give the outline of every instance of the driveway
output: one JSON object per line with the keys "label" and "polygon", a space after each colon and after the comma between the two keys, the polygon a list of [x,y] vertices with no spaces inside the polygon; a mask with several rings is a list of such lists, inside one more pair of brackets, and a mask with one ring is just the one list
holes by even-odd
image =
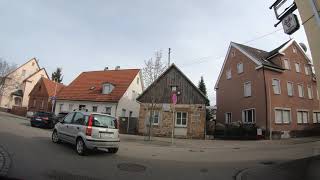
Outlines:
{"label": "driveway", "polygon": [[114,155],[103,152],[93,152],[84,157],[77,155],[73,146],[65,144],[55,144],[51,142],[51,130],[36,128],[31,127],[28,121],[1,113],[0,116],[0,144],[9,154],[11,161],[10,169],[7,176],[20,179],[129,179],[229,179],[233,179],[243,169],[256,167],[263,164],[267,161],[271,161],[274,163],[280,163],[301,158],[309,157],[317,154],[320,145],[318,139],[305,139],[299,141],[278,141],[274,142],[264,141],[230,141],[176,140],[174,145],[171,144],[169,139],[157,139],[151,142],[144,141],[144,137],[125,135],[121,135],[121,146],[119,152]]}

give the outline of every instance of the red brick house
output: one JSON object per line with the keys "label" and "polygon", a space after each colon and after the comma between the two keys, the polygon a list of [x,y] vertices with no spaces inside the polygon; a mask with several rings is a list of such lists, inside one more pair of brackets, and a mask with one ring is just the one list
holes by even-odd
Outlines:
{"label": "red brick house", "polygon": [[64,86],[63,84],[52,81],[46,78],[42,77],[37,83],[29,94],[30,98],[28,106],[28,111],[34,112],[39,111],[51,112],[52,110],[52,102],[51,97],[56,96]]}
{"label": "red brick house", "polygon": [[266,136],[271,130],[273,134],[281,135],[282,137],[297,136],[310,132],[316,132],[320,122],[320,118],[319,97],[317,89],[315,76],[312,72],[312,63],[301,46],[293,40],[286,42],[277,48],[269,52],[237,43],[231,42],[222,68],[215,86],[217,102],[217,121],[224,124],[228,124],[236,122],[240,122],[244,124],[253,124],[264,131]]}

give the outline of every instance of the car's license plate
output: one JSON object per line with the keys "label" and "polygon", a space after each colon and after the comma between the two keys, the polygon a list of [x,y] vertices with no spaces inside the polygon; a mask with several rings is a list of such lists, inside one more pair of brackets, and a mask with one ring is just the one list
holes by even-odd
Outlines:
{"label": "car's license plate", "polygon": [[35,119],[38,121],[42,121],[42,119],[38,118]]}
{"label": "car's license plate", "polygon": [[109,138],[113,136],[113,134],[105,133],[100,133],[100,138]]}

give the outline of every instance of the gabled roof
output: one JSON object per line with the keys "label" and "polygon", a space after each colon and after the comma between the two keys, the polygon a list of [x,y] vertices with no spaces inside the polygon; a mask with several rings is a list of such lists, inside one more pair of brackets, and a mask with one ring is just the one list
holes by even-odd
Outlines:
{"label": "gabled roof", "polygon": [[35,61],[38,68],[39,70],[40,68],[40,67],[37,60],[35,59],[37,58],[33,58],[31,59],[18,67],[12,71],[7,74],[6,77],[7,77],[14,72],[28,63],[32,61]]}
{"label": "gabled roof", "polygon": [[[61,90],[58,95],[56,99],[63,100],[72,100],[87,101],[110,102],[118,102],[124,94],[134,79],[140,71],[140,69],[122,69],[118,70],[94,71],[88,72],[84,72],[79,75],[71,84]],[[105,82],[114,85],[114,88],[110,94],[102,94],[102,86]]]}
{"label": "gabled roof", "polygon": [[49,97],[57,95],[61,89],[65,87],[63,84],[59,83],[56,82],[43,77],[40,79],[42,80],[45,87],[48,93],[48,95]]}
{"label": "gabled roof", "polygon": [[[237,49],[244,54],[258,66],[261,67],[265,67],[273,70],[280,71],[280,72],[284,70],[283,68],[277,65],[270,60],[273,57],[278,54],[281,54],[287,48],[295,41],[293,39],[287,41],[276,48],[268,52],[263,50],[252,47],[237,43],[233,42],[230,43],[223,65],[215,85],[215,88],[218,88],[218,83],[221,77],[222,72],[224,68],[226,61],[229,56],[230,51],[231,47],[233,47]],[[305,53],[302,49],[299,44],[296,43],[296,44],[308,60],[309,60]]]}
{"label": "gabled roof", "polygon": [[160,79],[167,74],[170,70],[174,68],[175,69],[190,83],[193,87],[204,99],[208,100],[206,96],[202,93],[203,92],[198,89],[186,75],[173,63],[170,67],[165,70],[156,80],[143,91],[141,95],[137,97],[137,101],[140,102],[140,98],[150,90],[159,80]]}
{"label": "gabled roof", "polygon": [[41,71],[44,70],[47,76],[48,79],[49,77],[47,73],[45,68],[41,68],[43,69],[40,69],[27,77],[27,78],[24,79],[23,82],[27,81],[32,77]]}

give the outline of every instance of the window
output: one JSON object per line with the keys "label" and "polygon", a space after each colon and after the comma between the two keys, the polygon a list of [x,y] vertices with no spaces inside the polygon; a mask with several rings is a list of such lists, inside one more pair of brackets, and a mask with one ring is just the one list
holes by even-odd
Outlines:
{"label": "window", "polygon": [[284,69],[285,69],[289,70],[290,68],[290,64],[288,60],[289,59],[285,59],[283,60],[284,64]]}
{"label": "window", "polygon": [[22,105],[22,101],[20,97],[15,97],[14,100],[16,106],[21,106]]}
{"label": "window", "polygon": [[297,73],[301,72],[300,71],[300,64],[299,63],[295,63],[295,68]]}
{"label": "window", "polygon": [[319,101],[319,93],[316,87],[317,98]]}
{"label": "window", "polygon": [[136,94],[135,90],[132,90],[132,100],[135,101],[136,99]]}
{"label": "window", "polygon": [[313,98],[313,94],[311,86],[307,86],[308,98],[311,99]]}
{"label": "window", "polygon": [[103,83],[103,88],[102,93],[105,94],[110,94],[114,88],[114,86],[113,85],[109,83],[105,83],[104,85]]}
{"label": "window", "polygon": [[320,112],[313,112],[313,123],[320,123]]}
{"label": "window", "polygon": [[[107,107],[105,108],[106,112],[105,113],[109,115],[111,115],[111,107]],[[124,108],[124,116],[122,117],[125,117],[125,114],[126,110]]]}
{"label": "window", "polygon": [[291,82],[287,82],[287,86],[288,96],[293,96],[293,92],[294,94],[293,89],[293,83]]}
{"label": "window", "polygon": [[235,52],[233,50],[231,53],[231,57],[234,57],[235,56]]}
{"label": "window", "polygon": [[298,87],[299,98],[300,96],[301,98],[304,97],[304,93],[303,86],[302,84],[299,84]]}
{"label": "window", "polygon": [[99,107],[95,106],[92,106],[92,112],[97,112],[97,108]]}
{"label": "window", "polygon": [[297,123],[299,124],[303,124],[308,123],[308,111],[297,111]]}
{"label": "window", "polygon": [[24,68],[22,71],[22,76],[23,78],[26,74],[26,70]]}
{"label": "window", "polygon": [[296,47],[293,47],[293,53],[296,53],[297,51]]}
{"label": "window", "polygon": [[274,94],[281,94],[280,81],[281,80],[276,79],[272,79],[272,83]]}
{"label": "window", "polygon": [[185,112],[177,112],[176,115],[176,122],[175,126],[178,127],[187,127],[187,113]]}
{"label": "window", "polygon": [[303,66],[305,67],[305,73],[306,75],[310,75],[310,69],[308,65]]}
{"label": "window", "polygon": [[73,119],[74,119],[73,121],[73,125],[74,124],[84,125],[85,123],[85,116],[81,113],[77,112],[79,113],[76,113]]}
{"label": "window", "polygon": [[227,79],[231,79],[231,69],[230,69],[226,71],[226,77]]}
{"label": "window", "polygon": [[140,78],[138,76],[137,81],[138,86],[140,82]]}
{"label": "window", "polygon": [[242,111],[242,119],[244,123],[254,123],[255,121],[255,109],[250,109]]}
{"label": "window", "polygon": [[231,112],[227,112],[226,114],[225,112],[225,123],[228,124],[232,123],[232,113]]}
{"label": "window", "polygon": [[244,83],[244,97],[250,97],[251,95],[251,82],[248,82]]}
{"label": "window", "polygon": [[[151,121],[153,125],[158,125],[160,120],[160,112],[158,111],[153,111],[153,116],[151,117]],[[150,114],[152,113],[151,111]]]}
{"label": "window", "polygon": [[237,70],[238,74],[243,73],[243,63],[238,63],[237,66]]}
{"label": "window", "polygon": [[122,111],[121,116],[124,117],[126,116],[126,109],[122,109]]}
{"label": "window", "polygon": [[129,117],[132,117],[133,112],[131,110],[129,113]]}
{"label": "window", "polygon": [[69,112],[73,111],[73,104],[69,104],[69,108],[68,106]]}
{"label": "window", "polygon": [[34,64],[36,63],[32,62],[32,66],[36,65]]}
{"label": "window", "polygon": [[86,105],[79,105],[79,110],[85,110],[86,109]]}
{"label": "window", "polygon": [[41,105],[41,109],[45,108],[44,107],[44,100],[42,100]]}
{"label": "window", "polygon": [[59,112],[62,112],[63,110],[63,104],[59,104]]}
{"label": "window", "polygon": [[64,123],[67,123],[68,124],[72,122],[73,117],[75,113],[69,113],[64,119]]}
{"label": "window", "polygon": [[33,103],[33,107],[36,107],[36,100],[34,98]]}
{"label": "window", "polygon": [[275,109],[275,123],[278,124],[289,124],[291,121],[291,111],[288,109]]}

